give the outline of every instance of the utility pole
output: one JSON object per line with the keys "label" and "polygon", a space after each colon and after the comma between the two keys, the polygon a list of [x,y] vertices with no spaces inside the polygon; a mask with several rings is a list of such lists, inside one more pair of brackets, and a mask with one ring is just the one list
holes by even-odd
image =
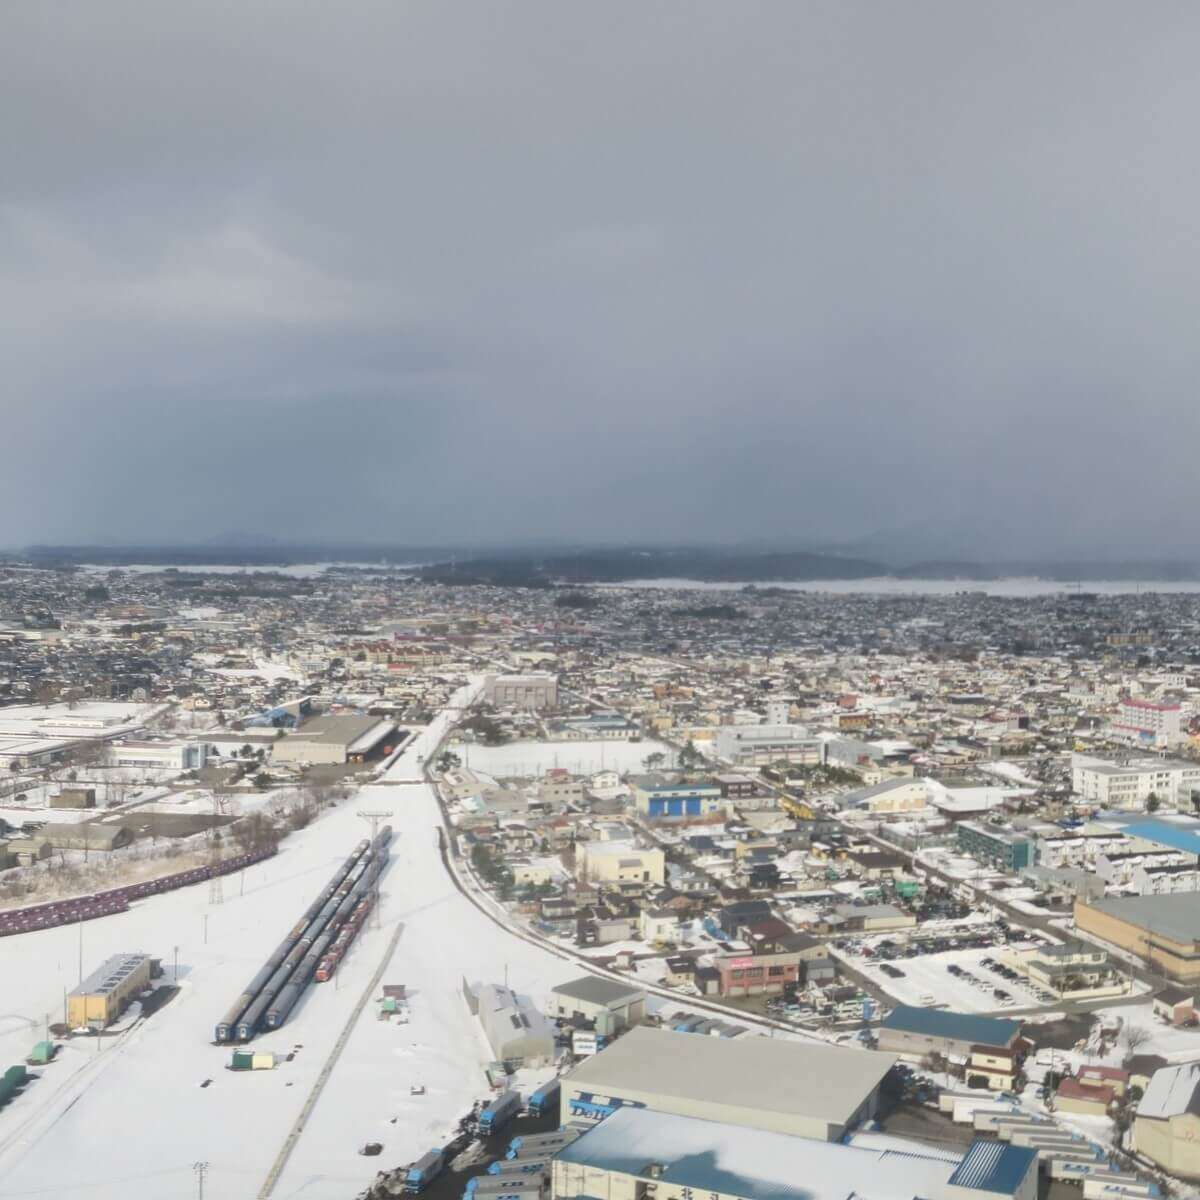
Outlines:
{"label": "utility pole", "polygon": [[371,826],[371,838],[372,844],[378,835],[379,827],[382,822],[393,815],[393,810],[359,810],[357,814],[360,818],[369,822]]}
{"label": "utility pole", "polygon": [[178,956],[179,946],[175,944],[174,949],[173,982],[177,983],[178,979]]}
{"label": "utility pole", "polygon": [[81,917],[78,923],[78,973],[79,977],[78,982],[82,986],[83,978],[83,921]]}
{"label": "utility pole", "polygon": [[204,1161],[198,1161],[193,1164],[193,1170],[195,1174],[197,1182],[197,1196],[198,1200],[203,1200],[205,1179],[209,1166],[208,1162]]}
{"label": "utility pole", "polygon": [[203,943],[207,946],[207,933],[208,915],[206,912],[203,916]]}

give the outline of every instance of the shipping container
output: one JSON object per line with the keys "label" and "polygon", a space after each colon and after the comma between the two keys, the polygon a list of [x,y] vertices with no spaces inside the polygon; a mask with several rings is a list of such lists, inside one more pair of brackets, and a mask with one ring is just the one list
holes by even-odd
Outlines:
{"label": "shipping container", "polygon": [[56,1050],[55,1044],[50,1041],[39,1041],[34,1047],[29,1057],[29,1062],[34,1065],[44,1065],[52,1061],[55,1056]]}
{"label": "shipping container", "polygon": [[405,1176],[405,1190],[412,1192],[420,1192],[441,1174],[445,1167],[445,1152],[441,1149],[432,1149],[410,1166]]}
{"label": "shipping container", "polygon": [[487,1136],[497,1133],[519,1114],[522,1104],[520,1093],[514,1089],[504,1093],[485,1107],[479,1118],[479,1130],[482,1136]]}
{"label": "shipping container", "polygon": [[561,1086],[560,1080],[556,1078],[535,1090],[530,1097],[528,1103],[529,1112],[535,1116],[543,1116],[550,1112],[559,1105]]}

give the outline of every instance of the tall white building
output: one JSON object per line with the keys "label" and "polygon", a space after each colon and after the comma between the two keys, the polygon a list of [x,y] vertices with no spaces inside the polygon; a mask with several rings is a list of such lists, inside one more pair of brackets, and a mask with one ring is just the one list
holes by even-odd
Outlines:
{"label": "tall white building", "polygon": [[1182,731],[1182,712],[1180,704],[1166,704],[1130,697],[1120,701],[1117,715],[1111,727],[1113,735],[1134,744],[1163,747],[1174,745],[1185,739],[1185,735]]}
{"label": "tall white building", "polygon": [[1192,791],[1200,792],[1200,764],[1182,760],[1147,758],[1118,763],[1077,754],[1072,756],[1072,789],[1075,794],[1104,808],[1120,810],[1142,810],[1151,794],[1156,795],[1164,805],[1192,812]]}
{"label": "tall white building", "polygon": [[810,736],[804,727],[790,724],[720,726],[715,733],[714,746],[717,757],[738,765],[766,765],[780,760],[805,765],[816,765],[824,762],[826,757],[825,740]]}

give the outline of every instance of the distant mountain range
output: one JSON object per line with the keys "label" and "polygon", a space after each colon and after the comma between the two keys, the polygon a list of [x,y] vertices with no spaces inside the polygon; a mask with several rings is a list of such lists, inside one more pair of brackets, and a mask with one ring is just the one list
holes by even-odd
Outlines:
{"label": "distant mountain range", "polygon": [[1066,582],[1095,580],[1200,581],[1200,565],[1182,560],[1076,561],[1023,560],[985,562],[942,557],[915,557],[905,561],[838,550],[654,546],[636,547],[521,547],[503,550],[438,546],[386,546],[378,544],[344,544],[256,543],[238,538],[231,544],[88,546],[35,545],[18,552],[21,559],[44,567],[92,563],[116,566],[133,563],[182,566],[216,564],[268,567],[318,562],[422,565],[415,572],[426,581],[526,586],[627,582],[632,580],[674,578],[700,582],[733,583],[810,582],[881,577],[982,582],[1008,577],[1038,577]]}

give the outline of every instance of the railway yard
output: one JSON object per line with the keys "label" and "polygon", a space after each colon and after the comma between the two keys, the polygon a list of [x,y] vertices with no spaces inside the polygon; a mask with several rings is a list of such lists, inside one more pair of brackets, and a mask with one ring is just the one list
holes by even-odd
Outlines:
{"label": "railway yard", "polygon": [[[474,968],[538,995],[578,970],[520,938],[506,937],[456,890],[437,854],[438,807],[431,790],[420,782],[419,756],[436,744],[454,712],[437,716],[379,782],[290,839],[278,855],[246,867],[242,892],[214,905],[204,884],[168,892],[106,918],[6,940],[5,953],[19,953],[20,972],[0,971],[0,1013],[61,1012],[64,990],[76,986],[81,952],[88,963],[135,945],[161,953],[171,982],[174,946],[178,946],[178,994],[150,1019],[103,1038],[70,1039],[0,1123],[0,1173],[7,1193],[47,1189],[105,1200],[137,1194],[190,1195],[192,1161],[207,1161],[214,1194],[257,1195],[314,1087],[322,1091],[278,1176],[272,1195],[342,1198],[368,1185],[378,1162],[356,1153],[364,1141],[381,1141],[391,1163],[416,1158],[432,1143],[448,1139],[480,1093],[479,1064],[488,1053],[461,999],[461,946],[469,946]],[[282,1029],[259,1032],[254,1044],[282,1060],[276,1071],[228,1072],[229,1046],[214,1045],[214,1026],[319,893],[367,831],[358,809],[392,809],[392,864],[379,880],[378,910],[362,927],[329,983],[305,989]],[[357,1003],[381,965],[386,978],[406,982],[410,997],[410,1022],[400,1028],[362,1016],[346,1028]],[[34,1032],[24,1018],[0,1017],[0,1057],[16,1061]],[[89,1177],[83,1164],[99,1153],[106,1159],[104,1178]],[[321,1079],[338,1040],[344,1041],[334,1069]],[[381,963],[398,930],[395,954]],[[154,1138],[126,1135],[154,1128]]]}

